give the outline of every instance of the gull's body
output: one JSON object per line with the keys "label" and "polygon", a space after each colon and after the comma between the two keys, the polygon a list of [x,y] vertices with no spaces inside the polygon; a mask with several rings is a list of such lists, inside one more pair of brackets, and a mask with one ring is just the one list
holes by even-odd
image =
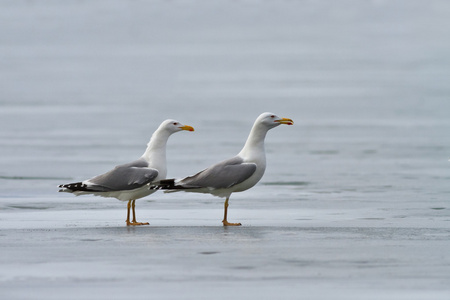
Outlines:
{"label": "gull's body", "polygon": [[261,180],[266,168],[266,162],[264,142],[267,131],[281,124],[293,125],[292,119],[280,118],[273,114],[269,113],[262,113],[256,120],[253,126],[246,142],[242,150],[235,156],[227,160],[218,163],[194,175],[178,180],[162,180],[159,184],[158,188],[167,189],[168,192],[181,191],[203,193],[209,193],[216,196],[226,198],[223,223],[225,226],[230,225],[240,225],[240,223],[229,223],[227,220],[227,211],[229,199],[232,193],[244,191],[252,187]]}
{"label": "gull's body", "polygon": [[[122,201],[128,201],[127,220],[127,225],[148,225],[148,223],[140,223],[136,221],[135,210],[135,200],[149,195],[155,192],[155,190],[149,190],[147,185],[152,182],[161,180],[165,178],[167,174],[166,155],[166,146],[169,136],[176,132],[184,130],[193,131],[192,127],[181,124],[174,120],[165,120],[153,134],[143,155],[138,159],[129,163],[116,166],[116,167],[108,172],[80,182],[60,185],[60,192],[68,192],[77,195],[91,194],[97,196],[108,197],[112,197]],[[131,207],[133,214],[133,220],[130,222],[130,211]]]}

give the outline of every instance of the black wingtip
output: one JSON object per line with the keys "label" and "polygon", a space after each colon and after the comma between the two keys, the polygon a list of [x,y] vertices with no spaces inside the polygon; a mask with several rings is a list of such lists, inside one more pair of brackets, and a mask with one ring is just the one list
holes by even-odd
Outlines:
{"label": "black wingtip", "polygon": [[157,186],[158,189],[173,189],[175,186],[175,179],[163,179],[165,180],[161,180]]}
{"label": "black wingtip", "polygon": [[170,190],[174,191],[179,190],[184,190],[197,189],[202,187],[190,186],[186,186],[180,185],[175,183],[176,180],[174,179],[164,179],[150,186],[150,189],[155,190],[161,190],[159,189],[166,190]]}
{"label": "black wingtip", "polygon": [[60,192],[65,192],[84,191],[89,191],[86,184],[84,184],[81,182],[77,182],[75,183],[64,184],[57,186],[62,189],[60,190],[58,191]]}
{"label": "black wingtip", "polygon": [[150,185],[149,189],[154,190],[161,190],[159,189],[166,190],[179,190],[188,189],[184,187],[179,185],[176,185],[175,180],[176,179],[163,179],[158,182],[154,183],[155,184]]}

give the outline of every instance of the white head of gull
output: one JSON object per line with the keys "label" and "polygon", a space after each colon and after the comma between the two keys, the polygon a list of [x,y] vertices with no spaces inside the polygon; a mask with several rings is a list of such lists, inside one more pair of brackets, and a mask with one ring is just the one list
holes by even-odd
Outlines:
{"label": "white head of gull", "polygon": [[220,197],[226,198],[224,205],[224,218],[222,222],[224,226],[238,226],[242,223],[231,223],[227,221],[227,212],[229,199],[232,193],[244,191],[254,186],[262,177],[265,171],[266,166],[266,162],[264,142],[266,135],[269,130],[282,124],[293,125],[293,120],[286,118],[281,118],[271,113],[263,113],[256,119],[245,144],[242,150],[235,156],[227,160],[220,162],[193,175],[177,180],[173,179],[163,180],[159,183],[158,188],[165,189],[169,192],[184,191],[188,192],[207,193]]}
{"label": "white head of gull", "polygon": [[[136,221],[135,208],[135,200],[141,198],[156,192],[147,188],[149,183],[164,179],[167,173],[166,156],[166,147],[168,139],[172,134],[183,130],[194,131],[193,127],[182,124],[175,120],[168,119],[162,122],[158,128],[153,134],[143,155],[138,159],[129,163],[116,166],[115,168],[105,173],[84,181],[80,182],[59,185],[60,192],[67,192],[77,195],[91,194],[97,196],[108,197],[112,197],[122,201],[128,201],[126,225],[147,225],[150,223],[141,223]],[[133,214],[133,218],[130,222],[130,208]]]}

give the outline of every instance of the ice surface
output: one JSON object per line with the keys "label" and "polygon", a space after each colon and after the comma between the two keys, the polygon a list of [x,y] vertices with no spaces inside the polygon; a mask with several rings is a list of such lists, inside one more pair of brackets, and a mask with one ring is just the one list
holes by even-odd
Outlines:
{"label": "ice surface", "polygon": [[[230,205],[230,219],[244,223],[242,227],[221,227],[221,202],[211,198],[212,209],[198,204],[191,208],[182,203],[159,204],[142,200],[138,203],[138,218],[150,222],[151,226],[125,227],[125,205],[119,202],[91,204],[80,197],[75,199],[43,199],[30,201],[20,199],[23,206],[3,206],[0,216],[2,225],[0,232],[2,242],[0,280],[0,293],[4,299],[57,299],[61,297],[68,299],[115,299],[126,297],[141,299],[195,299],[225,299],[233,297],[240,299],[272,298],[345,299],[447,299],[449,294],[449,272],[450,260],[448,253],[450,235],[448,209],[428,209],[399,212],[388,210],[339,208],[339,203],[327,208],[305,209],[300,201],[296,207],[283,200],[278,207],[249,209],[240,207],[238,203]],[[196,203],[195,199],[186,198],[186,203]],[[254,198],[250,203],[258,205]]]}
{"label": "ice surface", "polygon": [[332,210],[319,212],[300,210],[293,212],[288,210],[232,209],[233,217],[245,224],[239,228],[225,228],[220,225],[219,210],[201,209],[139,210],[140,217],[153,225],[145,227],[127,227],[117,220],[124,219],[124,210],[60,210],[54,209],[37,212],[33,209],[21,209],[3,210],[1,223],[9,225],[0,231],[2,238],[2,267],[0,274],[3,299],[56,299],[62,297],[69,299],[91,298],[104,299],[129,296],[137,299],[210,298],[226,299],[234,295],[241,299],[262,297],[268,299],[275,297],[297,300],[299,296],[314,299],[357,299],[361,297],[369,299],[419,299],[426,296],[435,299],[448,298],[449,266],[448,249],[450,230],[446,227],[448,220],[405,222],[401,218],[385,220],[372,218],[356,218],[363,215],[353,211],[334,218]]}
{"label": "ice surface", "polygon": [[[450,85],[450,39],[450,3],[446,1],[108,1],[1,1],[0,6],[0,235],[0,299],[422,299],[450,299],[450,161]],[[173,136],[168,143],[168,172],[170,177],[183,177],[239,152],[256,117],[266,110],[294,120],[295,126],[275,128],[266,137],[268,167],[262,181],[254,189],[231,196],[228,220],[243,223],[243,227],[222,228],[223,200],[206,195],[156,193],[137,202],[137,220],[150,222],[151,226],[125,227],[125,203],[110,199],[57,193],[57,184],[89,178],[140,156],[153,131],[163,119],[174,118],[195,127],[195,134]]]}

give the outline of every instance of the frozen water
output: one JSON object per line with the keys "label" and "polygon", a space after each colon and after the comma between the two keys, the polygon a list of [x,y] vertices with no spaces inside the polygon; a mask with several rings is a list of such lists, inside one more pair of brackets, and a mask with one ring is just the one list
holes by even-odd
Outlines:
{"label": "frozen water", "polygon": [[[0,299],[209,299],[449,299],[450,295],[450,183],[450,101],[450,39],[450,3],[442,1],[219,1],[1,1],[0,41]],[[168,150],[169,177],[186,176],[240,151],[255,118],[266,110],[294,120],[296,125],[270,130],[266,140],[268,167],[261,183],[249,191],[232,195],[228,220],[242,222],[242,228],[222,228],[223,200],[207,195],[158,193],[137,201],[137,218],[152,225],[133,229],[125,226],[126,204],[117,200],[57,193],[57,184],[88,178],[140,156],[153,130],[168,117],[196,127],[193,134],[178,134],[170,139]]]}

